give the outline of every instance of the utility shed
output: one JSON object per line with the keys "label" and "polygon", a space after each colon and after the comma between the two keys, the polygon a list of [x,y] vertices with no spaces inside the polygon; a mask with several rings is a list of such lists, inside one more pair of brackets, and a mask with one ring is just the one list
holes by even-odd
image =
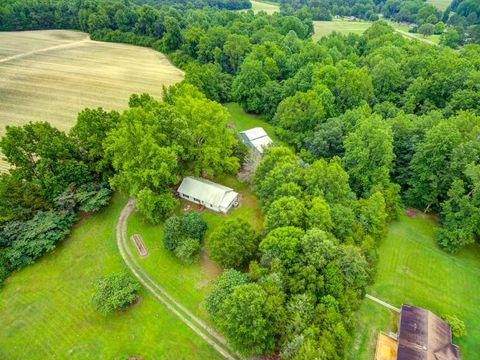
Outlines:
{"label": "utility shed", "polygon": [[238,193],[227,187],[210,181],[205,179],[192,177],[185,177],[179,187],[177,191],[180,197],[191,202],[202,205],[216,212],[227,213],[230,209],[238,204]]}
{"label": "utility shed", "polygon": [[460,348],[452,343],[451,328],[446,322],[428,310],[408,305],[403,305],[401,310],[399,326],[398,343],[397,360],[461,360]]}
{"label": "utility shed", "polygon": [[263,156],[264,149],[268,146],[273,143],[273,142],[264,129],[260,127],[249,129],[241,132],[240,135],[243,142],[251,149],[254,156],[259,159]]}

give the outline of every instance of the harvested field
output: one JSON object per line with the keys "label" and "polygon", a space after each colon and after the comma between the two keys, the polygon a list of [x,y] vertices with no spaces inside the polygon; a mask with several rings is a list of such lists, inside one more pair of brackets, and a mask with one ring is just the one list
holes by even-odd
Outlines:
{"label": "harvested field", "polygon": [[[126,108],[129,96],[133,93],[147,92],[155,96],[160,96],[163,85],[171,85],[183,79],[183,72],[172,65],[164,55],[151,49],[128,45],[98,42],[89,40],[87,34],[73,31],[54,30],[48,31],[6,32],[0,33],[0,136],[4,133],[5,125],[19,125],[34,121],[47,121],[62,130],[67,130],[75,123],[77,113],[86,107],[102,107],[108,110]],[[0,169],[5,167],[5,163],[0,162]]]}

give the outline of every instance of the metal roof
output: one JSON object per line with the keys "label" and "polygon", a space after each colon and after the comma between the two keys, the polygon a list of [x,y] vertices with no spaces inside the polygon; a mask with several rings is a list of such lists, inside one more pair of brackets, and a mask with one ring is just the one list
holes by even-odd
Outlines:
{"label": "metal roof", "polygon": [[273,143],[273,142],[264,129],[260,127],[249,129],[245,131],[241,132],[248,140],[250,146],[255,148],[260,154],[263,154],[264,148]]}
{"label": "metal roof", "polygon": [[180,193],[184,194],[212,205],[216,207],[227,207],[238,194],[230,188],[201,178],[197,178],[189,176],[184,178],[177,191]]}
{"label": "metal roof", "polygon": [[241,134],[243,134],[251,141],[263,137],[268,137],[268,135],[262,127],[255,127],[257,128],[252,128],[241,132]]}
{"label": "metal roof", "polygon": [[397,360],[461,360],[460,350],[456,345],[452,344],[451,330],[449,325],[440,318],[428,310],[408,305],[403,305],[401,311],[399,328],[398,345]]}

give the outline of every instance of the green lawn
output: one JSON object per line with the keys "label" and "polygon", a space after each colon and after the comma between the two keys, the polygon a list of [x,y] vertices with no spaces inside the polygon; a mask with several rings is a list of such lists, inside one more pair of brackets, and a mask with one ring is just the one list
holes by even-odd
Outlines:
{"label": "green lawn", "polygon": [[332,21],[314,21],[314,34],[312,37],[313,41],[318,41],[321,37],[330,35],[333,31],[344,34],[353,33],[358,34],[362,34],[365,30],[371,26],[372,22],[362,21],[356,21],[338,20],[336,19]]}
{"label": "green lawn", "polygon": [[[461,347],[464,360],[475,359],[480,352],[480,245],[476,244],[468,247],[455,256],[451,255],[439,249],[435,242],[435,235],[438,225],[432,220],[418,216],[414,219],[403,215],[400,220],[390,224],[388,238],[380,245],[380,257],[375,284],[367,292],[397,307],[404,303],[427,308],[439,315],[446,314],[456,315],[466,323],[468,336],[453,341]],[[366,298],[362,307],[356,315],[356,333],[353,340],[349,359],[367,360],[373,358],[375,340],[373,336],[388,325],[388,311],[379,305],[366,303],[371,301]]]}
{"label": "green lawn", "polygon": [[427,3],[430,3],[435,6],[442,11],[443,11],[451,4],[452,0],[427,0]]}
{"label": "green lawn", "polygon": [[[129,237],[135,233],[141,235],[150,254],[143,259],[138,257],[131,241],[129,244],[139,263],[147,272],[154,279],[179,302],[194,314],[210,324],[210,320],[203,305],[204,300],[210,291],[211,283],[222,271],[215,263],[208,259],[206,252],[202,250],[200,260],[190,265],[186,265],[177,260],[173,253],[166,251],[163,247],[163,224],[157,225],[148,225],[139,213],[135,213],[129,218],[127,230]],[[223,176],[215,179],[214,181],[230,187],[241,194],[240,205],[231,211],[229,215],[220,215],[210,211],[203,211],[202,215],[208,225],[207,237],[218,224],[227,218],[242,218],[250,222],[257,230],[261,231],[263,218],[257,207],[256,197],[250,193],[246,184],[240,183],[234,176]],[[190,203],[182,202],[176,212],[180,215]]]}
{"label": "green lawn", "polygon": [[255,1],[251,0],[252,8],[252,10],[256,13],[261,12],[259,11],[264,11],[269,14],[272,14],[279,11],[279,6],[277,3],[266,1]]}
{"label": "green lawn", "polygon": [[[335,31],[344,34],[354,33],[357,34],[361,34],[372,25],[372,22],[364,21],[351,21],[340,19],[335,19],[331,21],[313,21],[314,25],[314,34],[312,38],[314,41],[318,41],[321,37],[329,35]],[[419,41],[426,40],[431,41],[438,44],[440,40],[440,35],[433,35],[425,37],[419,34],[412,33],[408,33],[408,35],[403,35],[406,37],[421,40]],[[408,32],[408,26],[403,26],[390,20],[386,20],[394,29]]]}
{"label": "green lawn", "polygon": [[275,129],[273,125],[261,119],[258,115],[246,113],[238,103],[227,103],[223,105],[229,112],[231,116],[231,120],[235,126],[235,130],[239,131],[243,131],[251,128],[258,127],[263,127],[272,140],[278,144],[280,142],[278,138],[275,134]]}
{"label": "green lawn", "polygon": [[92,285],[98,276],[125,269],[115,244],[115,224],[126,199],[116,195],[113,203],[99,214],[85,219],[75,228],[71,236],[53,252],[45,256],[35,264],[12,275],[0,292],[0,359],[117,359],[122,356],[141,356],[146,359],[220,359],[219,355],[207,344],[154,298],[142,290],[140,302],[125,312],[104,317],[95,311],[89,302],[92,294]]}

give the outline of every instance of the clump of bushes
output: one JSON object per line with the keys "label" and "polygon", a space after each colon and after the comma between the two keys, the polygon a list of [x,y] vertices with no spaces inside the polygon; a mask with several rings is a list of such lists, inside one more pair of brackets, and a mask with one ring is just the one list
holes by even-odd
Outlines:
{"label": "clump of bushes", "polygon": [[462,337],[466,335],[466,327],[463,321],[458,318],[457,316],[453,315],[445,315],[441,318],[450,325],[452,332],[453,336],[458,337]]}
{"label": "clump of bushes", "polygon": [[105,316],[112,312],[126,309],[130,305],[136,301],[137,297],[137,293],[140,287],[139,283],[135,280],[126,272],[115,274],[111,274],[100,278],[95,285],[95,290],[92,301],[96,309]]}
{"label": "clump of bushes", "polygon": [[165,249],[173,252],[179,260],[185,263],[192,263],[196,258],[201,247],[201,243],[208,227],[201,215],[195,212],[189,212],[181,216],[172,216],[165,221],[163,243]]}
{"label": "clump of bushes", "polygon": [[228,219],[221,223],[209,237],[208,242],[208,249],[209,257],[224,268],[234,268],[241,269],[247,266],[249,261],[253,259],[257,251],[260,240],[260,236],[252,227],[248,222],[242,219]]}

